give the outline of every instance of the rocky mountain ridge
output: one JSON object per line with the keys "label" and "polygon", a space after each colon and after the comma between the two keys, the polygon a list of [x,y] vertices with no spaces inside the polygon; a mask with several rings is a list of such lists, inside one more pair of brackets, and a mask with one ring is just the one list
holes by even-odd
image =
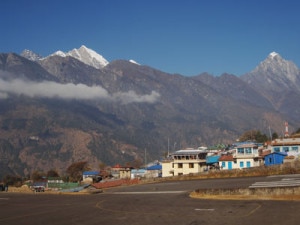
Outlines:
{"label": "rocky mountain ridge", "polygon": [[[208,146],[219,143],[230,144],[246,130],[255,129],[268,133],[270,126],[273,132],[281,133],[285,121],[289,122],[291,130],[300,127],[299,106],[295,104],[300,94],[296,88],[290,90],[299,80],[299,69],[277,55],[272,54],[253,71],[241,77],[227,74],[217,77],[207,74],[190,77],[165,73],[150,67],[124,60],[113,61],[99,69],[71,56],[62,57],[58,55],[52,55],[40,60],[32,61],[13,53],[7,54],[2,53],[0,57],[0,129],[1,133],[0,144],[0,165],[2,173],[11,173],[27,175],[37,170],[55,169],[61,173],[73,162],[83,160],[88,161],[92,168],[97,169],[100,162],[109,165],[131,163],[135,161],[144,162],[145,152],[147,152],[147,161],[158,160],[164,156],[166,152],[188,147]],[[279,92],[276,85],[285,82]],[[261,91],[261,84],[267,85]],[[37,141],[29,137],[39,137]],[[279,94],[285,93],[284,97]]]}

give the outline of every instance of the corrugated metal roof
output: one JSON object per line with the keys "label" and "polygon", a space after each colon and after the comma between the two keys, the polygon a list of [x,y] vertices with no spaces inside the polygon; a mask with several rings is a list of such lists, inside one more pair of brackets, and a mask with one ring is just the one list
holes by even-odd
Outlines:
{"label": "corrugated metal roof", "polygon": [[219,161],[220,156],[219,155],[215,155],[213,156],[207,156],[206,159],[206,163],[211,164],[218,163]]}
{"label": "corrugated metal roof", "polygon": [[154,165],[147,168],[147,170],[162,170],[162,165],[158,164],[159,165]]}
{"label": "corrugated metal roof", "polygon": [[83,175],[99,175],[99,172],[97,171],[85,171],[84,170]]}
{"label": "corrugated metal roof", "polygon": [[274,154],[285,156],[287,156],[287,153],[283,152],[274,152],[270,153],[263,156],[266,156]]}
{"label": "corrugated metal roof", "polygon": [[238,148],[251,148],[258,147],[257,144],[251,143],[246,143],[248,144],[243,144],[236,147]]}
{"label": "corrugated metal roof", "polygon": [[207,153],[206,151],[202,150],[195,149],[193,150],[179,150],[174,153],[171,154],[173,155],[197,155],[201,153]]}

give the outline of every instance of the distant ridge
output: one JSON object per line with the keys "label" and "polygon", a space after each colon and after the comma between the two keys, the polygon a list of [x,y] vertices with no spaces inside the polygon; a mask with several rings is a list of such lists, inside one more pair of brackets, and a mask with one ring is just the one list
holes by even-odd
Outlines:
{"label": "distant ridge", "polygon": [[[171,74],[143,65],[139,65],[129,60],[115,60],[109,63],[104,61],[100,70],[94,66],[92,59],[102,59],[84,46],[73,51],[74,56],[60,51],[53,55],[43,58],[36,57],[30,52],[25,53],[28,58],[12,53],[0,53],[0,154],[7,159],[1,167],[0,173],[11,173],[27,175],[33,171],[45,171],[55,168],[61,173],[73,162],[87,161],[92,169],[99,169],[100,163],[112,166],[116,164],[136,164],[143,161],[146,148],[149,161],[160,160],[168,149],[169,139],[172,151],[189,147],[209,146],[221,143],[229,144],[236,140],[243,132],[255,129],[267,134],[270,127],[280,135],[287,120],[291,132],[300,127],[300,107],[299,103],[300,91],[299,70],[293,62],[285,60],[277,53],[271,53],[249,73],[241,77],[229,74],[218,76],[203,74],[193,77]],[[91,60],[84,64],[83,59]],[[33,141],[32,136],[39,138]]]}

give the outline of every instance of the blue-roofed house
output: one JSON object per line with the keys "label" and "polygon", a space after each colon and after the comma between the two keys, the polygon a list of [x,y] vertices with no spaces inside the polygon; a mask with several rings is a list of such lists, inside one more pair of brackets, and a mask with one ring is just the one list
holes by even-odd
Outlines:
{"label": "blue-roofed house", "polygon": [[96,176],[100,176],[100,172],[98,171],[84,171],[83,174],[82,179],[83,177],[83,181],[84,180],[88,178],[93,178],[91,179],[98,177]]}
{"label": "blue-roofed house", "polygon": [[147,172],[146,177],[148,178],[152,178],[161,177],[162,175],[162,165],[160,164],[157,164],[153,165],[149,167],[147,167]]}
{"label": "blue-roofed house", "polygon": [[284,160],[284,159],[287,155],[287,153],[283,152],[275,152],[268,154],[264,156],[264,164],[267,166],[274,165],[283,164]]}

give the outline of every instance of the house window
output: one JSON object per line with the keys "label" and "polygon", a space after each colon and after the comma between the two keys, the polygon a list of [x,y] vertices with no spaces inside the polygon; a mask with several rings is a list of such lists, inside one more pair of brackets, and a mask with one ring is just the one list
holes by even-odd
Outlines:
{"label": "house window", "polygon": [[178,163],[178,168],[183,168],[183,164],[182,163]]}
{"label": "house window", "polygon": [[274,147],[274,152],[280,152],[280,148],[278,147]]}
{"label": "house window", "polygon": [[245,151],[246,154],[252,154],[252,149],[250,148],[246,148]]}
{"label": "house window", "polygon": [[172,168],[174,168],[174,163],[172,163]]}
{"label": "house window", "polygon": [[244,154],[244,148],[238,148],[237,151],[238,149],[238,154]]}
{"label": "house window", "polygon": [[295,152],[298,152],[298,146],[295,146],[291,147],[291,150]]}
{"label": "house window", "polygon": [[189,168],[194,168],[194,163],[189,163]]}
{"label": "house window", "polygon": [[246,167],[249,168],[251,167],[251,162],[249,161],[246,162]]}
{"label": "house window", "polygon": [[273,158],[269,157],[269,163],[272,163],[272,159]]}
{"label": "house window", "polygon": [[244,162],[242,160],[240,163],[240,168],[243,168],[244,166]]}
{"label": "house window", "polygon": [[283,147],[283,152],[289,152],[289,147]]}
{"label": "house window", "polygon": [[225,162],[222,162],[222,167],[223,169],[226,165]]}

